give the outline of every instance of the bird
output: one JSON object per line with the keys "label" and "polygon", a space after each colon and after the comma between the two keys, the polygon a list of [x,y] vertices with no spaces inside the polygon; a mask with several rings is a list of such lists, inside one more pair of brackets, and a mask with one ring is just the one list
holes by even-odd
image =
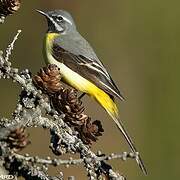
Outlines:
{"label": "bird", "polygon": [[106,69],[102,62],[100,61],[92,47],[88,42],[78,31],[75,23],[70,13],[64,10],[55,10],[49,11],[35,10],[47,18],[48,29],[45,36],[43,51],[44,57],[46,64],[55,64],[60,68],[60,72],[62,76],[62,80],[67,84],[78,90],[84,94],[88,95],[97,101],[107,112],[114,121],[116,125],[123,135],[129,145],[132,152],[137,154],[136,161],[144,174],[147,175],[147,171],[143,162],[131,138],[124,127],[122,122],[119,117],[119,114],[117,106],[115,102],[115,97],[121,100],[125,100],[121,93],[119,89]]}

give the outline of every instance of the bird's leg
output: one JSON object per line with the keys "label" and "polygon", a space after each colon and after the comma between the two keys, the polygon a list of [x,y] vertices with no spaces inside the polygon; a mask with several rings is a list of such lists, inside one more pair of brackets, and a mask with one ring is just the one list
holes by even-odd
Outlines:
{"label": "bird's leg", "polygon": [[83,98],[86,94],[87,93],[82,93],[78,98],[79,100]]}

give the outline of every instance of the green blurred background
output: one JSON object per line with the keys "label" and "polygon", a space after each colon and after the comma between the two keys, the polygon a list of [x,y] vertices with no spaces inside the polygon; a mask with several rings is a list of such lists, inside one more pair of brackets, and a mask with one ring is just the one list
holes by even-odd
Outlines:
{"label": "green blurred background", "polygon": [[[105,64],[117,84],[120,88],[127,100],[119,103],[122,118],[125,125],[142,155],[149,173],[147,177],[143,176],[136,164],[133,160],[122,162],[118,160],[111,161],[112,166],[121,173],[127,176],[128,180],[139,180],[143,179],[150,180],[161,179],[166,180],[173,179],[175,180],[180,178],[179,161],[180,144],[178,140],[180,123],[179,103],[180,97],[180,84],[179,79],[180,73],[179,69],[180,65],[180,46],[179,42],[180,34],[180,19],[179,1],[171,1],[153,0],[149,1],[137,0],[115,0],[111,1],[97,0],[86,1],[82,0],[45,0],[37,1],[24,1],[19,12],[12,16],[7,18],[5,24],[0,25],[0,49],[5,49],[8,44],[12,39],[18,29],[22,29],[22,33],[15,47],[12,58],[13,65],[21,69],[28,68],[35,74],[41,67],[45,65],[42,56],[42,43],[46,27],[46,23],[45,19],[35,12],[35,9],[47,10],[58,9],[64,9],[70,11],[74,18],[81,33],[93,46],[99,57]],[[101,150],[105,153],[128,151],[127,144],[113,123],[105,112],[92,100],[87,97],[83,100],[87,107],[88,113],[97,119],[101,119],[105,130],[104,135],[92,146],[93,151]],[[15,106],[21,88],[9,81],[0,80],[0,117],[4,116],[9,117]],[[31,154],[43,157],[52,154],[48,147],[49,143],[49,138],[48,131],[37,129],[32,129],[30,136],[32,143],[25,151]],[[55,174],[62,171],[67,175],[74,175],[78,179],[86,179],[84,168],[72,167],[67,169],[59,167],[55,170],[51,169],[50,174]]]}

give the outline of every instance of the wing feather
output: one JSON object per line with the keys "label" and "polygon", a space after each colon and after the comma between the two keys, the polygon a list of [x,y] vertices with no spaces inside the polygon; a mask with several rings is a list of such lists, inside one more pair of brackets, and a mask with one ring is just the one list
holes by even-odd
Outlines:
{"label": "wing feather", "polygon": [[103,65],[96,60],[91,59],[86,57],[81,54],[77,55],[78,54],[74,54],[65,49],[61,47],[56,43],[54,43],[52,49],[52,54],[55,59],[63,63],[68,67],[80,75],[96,85],[98,87],[103,90],[107,93],[113,97],[114,95],[122,100],[124,100],[124,99],[119,90],[115,84],[111,77]]}

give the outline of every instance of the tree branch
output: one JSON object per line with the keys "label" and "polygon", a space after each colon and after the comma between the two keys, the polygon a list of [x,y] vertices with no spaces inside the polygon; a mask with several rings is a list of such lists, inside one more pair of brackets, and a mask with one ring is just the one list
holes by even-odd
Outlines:
{"label": "tree branch", "polygon": [[[29,70],[24,70],[20,72],[18,69],[11,66],[10,57],[14,48],[14,45],[21,31],[19,30],[11,43],[6,50],[5,57],[1,51],[0,58],[0,78],[11,79],[22,87],[22,91],[18,102],[15,111],[14,111],[11,119],[1,118],[0,123],[0,148],[2,152],[1,158],[4,162],[4,165],[9,172],[18,176],[22,176],[28,179],[64,179],[62,174],[58,177],[49,177],[47,173],[48,165],[58,166],[59,165],[72,165],[83,164],[87,171],[88,179],[101,179],[104,175],[109,179],[121,180],[125,179],[123,176],[115,172],[111,166],[107,164],[106,160],[118,159],[125,160],[128,158],[136,159],[137,154],[129,153],[125,153],[106,155],[100,153],[96,154],[90,150],[90,146],[84,144],[78,132],[72,129],[72,124],[66,123],[65,118],[68,115],[62,111],[61,114],[51,103],[52,95],[47,94],[35,86]],[[51,134],[51,142],[50,146],[53,152],[59,155],[67,153],[79,153],[80,159],[73,159],[71,158],[67,160],[56,159],[52,159],[48,157],[44,159],[37,157],[32,157],[28,155],[21,155],[16,152],[27,145],[28,141],[24,131],[21,129],[26,127],[42,127],[50,130]]]}

